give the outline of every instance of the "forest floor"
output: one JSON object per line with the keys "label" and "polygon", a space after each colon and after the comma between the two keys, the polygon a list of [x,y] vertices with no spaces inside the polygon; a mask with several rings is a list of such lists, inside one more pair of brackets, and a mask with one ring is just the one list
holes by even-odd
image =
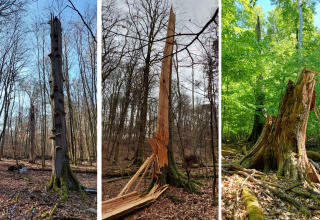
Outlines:
{"label": "forest floor", "polygon": [[[50,213],[57,203],[57,208],[52,217],[57,219],[71,217],[74,219],[96,219],[97,201],[97,194],[87,194],[86,199],[79,193],[81,192],[70,190],[68,201],[59,201],[62,197],[59,193],[52,190],[45,190],[45,186],[49,183],[51,175],[51,171],[44,171],[28,170],[28,168],[37,169],[41,170],[41,160],[37,160],[37,164],[30,164],[27,159],[19,160],[18,163],[23,163],[27,169],[18,175],[17,171],[13,172],[8,170],[8,167],[16,163],[15,159],[10,159],[2,158],[0,162],[0,219],[42,219],[41,215],[47,212]],[[97,189],[97,175],[93,173],[75,173],[75,175],[81,183],[83,185],[89,188]],[[84,165],[75,166],[71,165],[72,169],[75,169],[83,171],[88,170],[96,170],[96,164],[90,165],[82,164]],[[52,169],[52,160],[46,160],[46,169]]]}
{"label": "forest floor", "polygon": [[[283,178],[278,178],[275,171],[271,172],[260,178],[256,175],[255,178],[266,183],[273,184],[272,187],[284,192],[293,198],[305,207],[309,209],[311,215],[309,216],[300,212],[292,203],[282,200],[267,189],[249,180],[244,176],[227,172],[231,171],[222,167],[222,187],[221,191],[222,197],[221,196],[222,206],[222,219],[248,219],[246,208],[241,196],[242,189],[245,187],[250,189],[254,193],[258,200],[261,209],[266,219],[283,219],[287,220],[296,219],[307,219],[320,220],[320,211],[319,206],[312,198],[308,197],[304,198],[298,195],[294,191],[303,191],[303,185],[300,185],[292,190],[286,190],[298,183],[293,183],[293,181],[287,181]],[[240,159],[242,155],[238,154],[235,156],[222,156],[222,162],[223,164],[227,162],[233,163]],[[319,188],[320,190],[320,184],[315,184]]]}
{"label": "forest floor", "polygon": [[[212,200],[213,192],[212,187],[213,183],[213,179],[208,179],[207,181],[201,177],[200,181],[204,183],[204,187],[197,186],[197,189],[201,191],[202,195],[196,194],[190,194],[181,188],[178,188],[171,186],[159,197],[155,201],[149,205],[131,213],[123,218],[121,219],[195,219],[218,219],[218,207],[212,206],[213,198]],[[102,182],[102,201],[104,201],[116,197],[123,187],[126,185],[130,178],[118,180],[114,182],[107,183],[111,178],[103,177]],[[111,161],[103,160],[103,169],[102,173],[119,170],[119,166],[123,168],[131,162],[127,160],[121,159],[118,166],[112,166],[110,162]],[[137,191],[140,192],[146,189],[152,180],[150,179],[144,179],[139,186]],[[168,194],[184,200],[186,202],[174,202],[165,195]],[[209,167],[207,173],[212,174],[213,172],[213,168]],[[192,169],[192,173],[198,172],[198,168]],[[206,172],[205,168],[200,168],[201,172],[199,173]],[[218,187],[216,187],[217,202],[218,200]],[[180,170],[185,173],[181,166]],[[135,187],[136,182],[131,188]]]}

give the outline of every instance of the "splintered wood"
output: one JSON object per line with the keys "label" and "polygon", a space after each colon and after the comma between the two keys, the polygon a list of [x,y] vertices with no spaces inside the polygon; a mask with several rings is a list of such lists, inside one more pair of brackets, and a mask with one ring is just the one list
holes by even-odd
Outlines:
{"label": "splintered wood", "polygon": [[[117,197],[106,201],[102,203],[102,219],[115,219],[127,214],[134,210],[138,209],[151,203],[156,199],[167,189],[168,185],[160,187],[156,182],[153,187],[148,194],[144,194],[140,195],[136,190],[147,171],[150,165],[151,165],[155,158],[154,154],[148,158],[136,173],[121,191]],[[144,169],[144,172],[133,192],[124,195],[122,194],[127,193],[131,186],[139,176]]]}
{"label": "splintered wood", "polygon": [[173,38],[175,27],[175,15],[173,12],[171,7],[168,27],[167,32],[167,36],[163,56],[160,81],[159,98],[158,112],[156,132],[156,137],[151,141],[153,153],[158,156],[158,161],[155,162],[160,164],[159,165],[160,168],[167,164],[168,166],[167,148],[169,141],[169,96],[170,88],[169,90],[171,75],[172,59],[171,55],[173,51],[173,47],[174,37]]}
{"label": "splintered wood", "polygon": [[[169,98],[172,62],[172,57],[174,37],[173,38],[175,27],[175,15],[171,7],[170,12],[166,43],[164,49],[161,72],[159,95],[158,117],[157,119],[156,136],[148,141],[152,149],[153,154],[148,158],[131,179],[121,191],[116,198],[106,201],[102,203],[102,219],[116,219],[151,203],[155,200],[167,189],[168,185],[159,186],[156,182],[148,194],[138,194],[137,189],[150,166],[154,163],[153,176],[157,178],[160,173],[161,175],[160,168],[168,164],[167,147],[169,143]],[[129,189],[138,178],[143,171],[143,173],[138,183],[135,187],[133,192],[128,193]]]}

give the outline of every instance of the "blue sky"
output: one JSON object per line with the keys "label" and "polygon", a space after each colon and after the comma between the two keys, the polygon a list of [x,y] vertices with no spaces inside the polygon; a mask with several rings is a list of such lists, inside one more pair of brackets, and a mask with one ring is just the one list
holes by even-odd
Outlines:
{"label": "blue sky", "polygon": [[[267,16],[268,11],[272,10],[275,6],[270,4],[272,3],[268,0],[259,0],[258,3],[260,5],[264,7],[264,12]],[[316,8],[316,12],[317,12],[315,15],[314,24],[319,27],[320,27],[320,4],[317,4]]]}

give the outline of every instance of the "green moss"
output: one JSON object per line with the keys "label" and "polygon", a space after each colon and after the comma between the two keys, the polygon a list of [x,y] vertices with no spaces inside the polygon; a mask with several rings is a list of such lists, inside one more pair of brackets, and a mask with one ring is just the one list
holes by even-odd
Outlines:
{"label": "green moss", "polygon": [[49,216],[49,218],[51,218],[57,208],[58,203],[56,203],[55,207],[54,207]]}
{"label": "green moss", "polygon": [[48,190],[53,188],[54,179],[54,175],[52,173],[51,178],[49,184],[46,185],[46,189]]}
{"label": "green moss", "polygon": [[314,161],[317,162],[319,162],[320,160],[320,154],[312,151],[308,151],[306,152],[308,157],[309,158]]}
{"label": "green moss", "polygon": [[75,180],[77,185],[77,189],[74,190],[78,190],[84,198],[87,196],[85,192],[82,190],[86,188],[82,185],[81,184],[76,177],[73,172],[69,164],[65,163],[66,167],[68,172],[66,174],[72,175],[70,176],[74,179],[72,180]]}
{"label": "green moss", "polygon": [[250,220],[264,220],[265,218],[263,213],[259,206],[258,200],[254,194],[250,189],[246,188],[245,187],[242,191],[242,198],[245,204],[247,213],[248,213],[249,219]]}
{"label": "green moss", "polygon": [[64,162],[62,168],[61,176],[60,178],[60,182],[61,188],[64,193],[64,194],[68,195],[69,194],[68,179],[68,163],[66,162]]}
{"label": "green moss", "polygon": [[166,192],[165,194],[167,198],[171,199],[172,202],[176,202],[185,203],[185,200],[181,199],[179,199],[179,198],[175,196],[171,196],[170,194]]}
{"label": "green moss", "polygon": [[68,199],[68,195],[67,194],[63,194],[63,197],[59,200],[62,201],[67,201]]}
{"label": "green moss", "polygon": [[25,177],[19,176],[19,179],[21,179],[25,180],[29,182],[30,180],[30,179]]}
{"label": "green moss", "polygon": [[247,155],[247,151],[246,146],[243,146],[241,149],[241,151],[243,155]]}
{"label": "green moss", "polygon": [[43,218],[45,218],[50,215],[49,212],[46,212],[40,216]]}

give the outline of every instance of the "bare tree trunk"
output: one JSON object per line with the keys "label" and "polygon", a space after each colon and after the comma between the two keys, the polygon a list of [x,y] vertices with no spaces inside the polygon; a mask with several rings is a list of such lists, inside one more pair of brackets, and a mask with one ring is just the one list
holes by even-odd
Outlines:
{"label": "bare tree trunk", "polygon": [[61,28],[61,24],[57,17],[53,18],[52,16],[50,23],[51,27],[51,52],[50,56],[51,60],[51,93],[52,91],[51,99],[52,97],[51,103],[53,111],[52,131],[54,136],[50,137],[53,139],[54,145],[52,151],[52,173],[51,180],[47,187],[49,189],[53,188],[55,191],[59,187],[61,187],[63,196],[62,200],[67,200],[70,188],[78,190],[84,195],[86,194],[82,191],[82,186],[73,173],[69,163],[70,158],[69,158],[67,145],[66,134],[66,127],[64,103],[63,85],[62,64],[62,51]]}
{"label": "bare tree trunk", "polygon": [[35,105],[31,104],[30,111],[30,148],[29,159],[29,163],[35,163],[35,157],[36,159],[35,150],[36,146],[35,145],[35,117],[34,106]]}
{"label": "bare tree trunk", "polygon": [[[254,123],[251,134],[247,140],[248,141],[255,143],[260,135],[263,129],[263,119],[265,114],[264,105],[264,99],[265,101],[264,92],[264,88],[262,84],[264,78],[262,74],[260,74],[259,79],[258,79],[256,84],[257,84],[255,91],[255,97],[256,105],[260,107],[256,107],[254,118]],[[257,36],[257,41],[260,42],[261,40],[261,29],[259,16],[257,16],[256,32]],[[259,53],[262,54],[262,50],[259,50]]]}

